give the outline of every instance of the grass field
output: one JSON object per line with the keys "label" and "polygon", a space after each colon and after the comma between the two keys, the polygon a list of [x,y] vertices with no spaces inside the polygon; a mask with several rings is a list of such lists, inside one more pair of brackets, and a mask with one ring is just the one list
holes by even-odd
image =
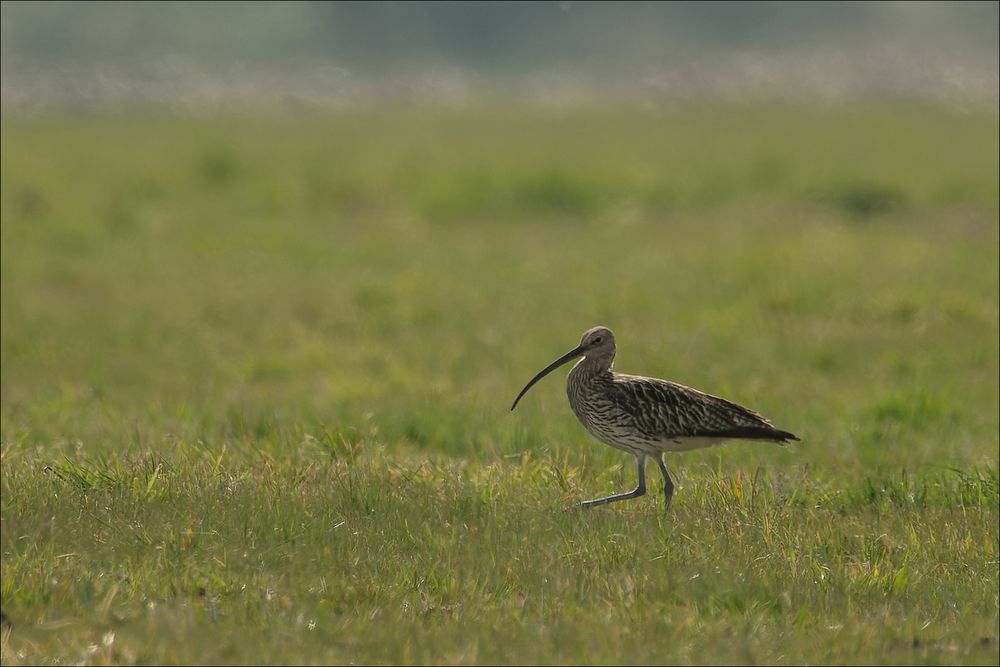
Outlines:
{"label": "grass field", "polygon": [[[327,114],[4,118],[2,128],[2,631],[2,664],[237,663],[849,663],[996,664],[999,647],[998,337],[998,116],[888,105],[863,108],[759,106],[569,111],[481,110]],[[639,500],[581,512],[577,502],[634,486],[632,459],[589,438],[568,409],[561,372],[543,380],[511,414],[509,404],[525,382],[596,324],[612,326],[619,340],[618,370],[670,378],[748,404],[803,439],[787,448],[739,442],[667,458],[679,487],[666,517],[659,489]]]}

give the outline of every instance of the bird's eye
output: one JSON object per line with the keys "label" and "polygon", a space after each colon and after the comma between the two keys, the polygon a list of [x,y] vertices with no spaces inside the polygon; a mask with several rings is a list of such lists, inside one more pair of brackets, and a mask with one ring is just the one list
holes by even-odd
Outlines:
{"label": "bird's eye", "polygon": [[593,341],[594,344],[598,344],[602,342],[603,338],[600,336],[597,337],[593,339]]}

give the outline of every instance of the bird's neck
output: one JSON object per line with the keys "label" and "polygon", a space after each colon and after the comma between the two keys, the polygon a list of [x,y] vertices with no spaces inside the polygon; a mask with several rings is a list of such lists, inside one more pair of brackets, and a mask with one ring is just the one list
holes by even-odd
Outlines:
{"label": "bird's neck", "polygon": [[610,377],[614,359],[614,355],[607,357],[592,357],[588,356],[581,359],[574,367],[570,373],[582,379],[598,378],[606,375]]}
{"label": "bird's neck", "polygon": [[599,389],[613,383],[613,376],[610,369],[613,359],[599,360],[586,357],[576,363],[567,377],[566,388],[570,406],[585,425],[590,418],[586,406],[595,396],[603,393]]}

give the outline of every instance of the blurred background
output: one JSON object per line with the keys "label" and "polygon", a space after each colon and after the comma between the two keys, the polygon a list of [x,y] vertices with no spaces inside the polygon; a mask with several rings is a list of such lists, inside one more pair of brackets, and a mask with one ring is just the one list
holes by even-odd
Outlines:
{"label": "blurred background", "polygon": [[456,106],[506,99],[546,106],[615,101],[657,105],[700,98],[729,101],[778,97],[832,100],[899,96],[953,105],[997,103],[997,6],[996,2],[625,2],[565,2],[282,2],[224,3],[8,2],[2,7],[3,104],[6,111],[44,107],[115,108],[147,105],[170,109],[232,108],[247,104],[271,108],[338,108],[369,104],[409,103]]}
{"label": "blurred background", "polygon": [[[819,466],[940,462],[995,466],[998,428],[998,4],[994,2],[614,2],[559,2],[199,3],[6,2],[2,3],[2,436],[5,447],[84,452],[138,448],[167,451],[178,442],[290,452],[308,442],[348,440],[483,459],[534,451],[620,463],[618,453],[585,440],[555,376],[535,388],[513,417],[506,410],[523,383],[597,323],[617,330],[620,371],[668,377],[751,405],[798,434]],[[760,449],[727,449],[727,463],[756,462]]]}

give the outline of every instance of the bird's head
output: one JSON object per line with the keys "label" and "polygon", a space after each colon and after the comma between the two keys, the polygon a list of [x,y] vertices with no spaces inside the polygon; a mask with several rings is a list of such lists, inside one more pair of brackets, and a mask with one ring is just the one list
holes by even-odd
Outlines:
{"label": "bird's head", "polygon": [[511,406],[511,411],[515,408],[519,400],[531,387],[543,377],[559,367],[579,357],[583,356],[606,368],[610,368],[616,352],[615,336],[611,330],[603,326],[597,326],[586,331],[582,336],[579,345],[553,362],[537,374],[521,391]]}
{"label": "bird's head", "polygon": [[585,331],[581,338],[580,344],[577,348],[583,356],[601,358],[609,355],[613,358],[616,350],[616,346],[614,333],[608,328],[603,326],[598,326]]}

